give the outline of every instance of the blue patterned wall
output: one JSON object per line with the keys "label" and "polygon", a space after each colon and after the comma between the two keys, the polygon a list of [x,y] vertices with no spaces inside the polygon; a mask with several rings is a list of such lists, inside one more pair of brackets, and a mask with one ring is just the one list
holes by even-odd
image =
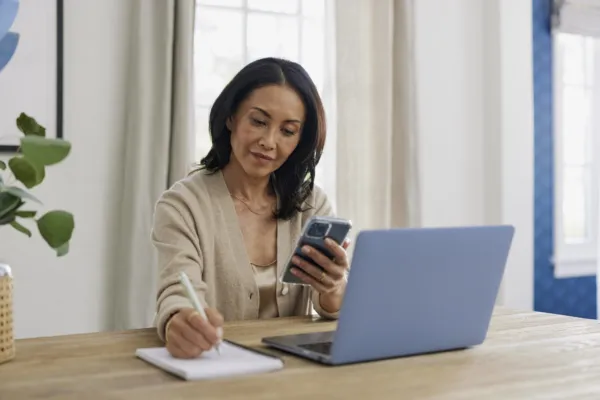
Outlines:
{"label": "blue patterned wall", "polygon": [[535,219],[534,223],[535,241],[535,268],[534,309],[540,311],[596,319],[596,277],[555,279],[553,275],[553,267],[550,262],[553,251],[553,181],[552,94],[552,40],[550,32],[551,0],[533,0],[533,60],[534,84],[535,170],[534,207]]}

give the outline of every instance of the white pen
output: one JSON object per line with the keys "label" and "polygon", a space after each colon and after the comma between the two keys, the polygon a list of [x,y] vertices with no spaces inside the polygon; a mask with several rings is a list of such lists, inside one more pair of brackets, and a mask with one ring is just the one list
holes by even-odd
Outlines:
{"label": "white pen", "polygon": [[[192,304],[194,308],[206,322],[208,318],[196,295],[195,291],[192,286],[191,282],[185,272],[180,272],[180,281],[184,288],[186,292],[188,298]],[[217,333],[219,337],[220,341],[222,337],[222,327],[217,328]],[[216,351],[220,354],[219,342],[216,346]]]}

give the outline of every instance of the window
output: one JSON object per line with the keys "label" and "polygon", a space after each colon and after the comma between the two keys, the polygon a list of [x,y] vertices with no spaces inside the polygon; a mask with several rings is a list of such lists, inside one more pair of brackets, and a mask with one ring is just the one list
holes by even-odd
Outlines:
{"label": "window", "polygon": [[316,181],[328,194],[331,201],[335,205],[335,145],[334,84],[332,55],[336,53],[331,46],[331,36],[332,24],[328,23],[331,13],[331,0],[197,0],[194,60],[195,69],[196,135],[196,159],[200,160],[209,151],[211,144],[208,128],[208,118],[211,105],[229,80],[246,64],[259,58],[270,56],[285,58],[298,62],[305,68],[315,83],[323,99],[327,115],[328,135],[324,155],[317,168]]}
{"label": "window", "polygon": [[600,189],[598,182],[600,169],[600,115],[597,110],[600,110],[600,43],[595,38],[568,33],[557,33],[554,37],[554,95],[555,215],[554,231],[555,249],[554,262],[556,266],[555,276],[560,277],[590,275],[596,273],[596,262],[599,214],[598,196]]}

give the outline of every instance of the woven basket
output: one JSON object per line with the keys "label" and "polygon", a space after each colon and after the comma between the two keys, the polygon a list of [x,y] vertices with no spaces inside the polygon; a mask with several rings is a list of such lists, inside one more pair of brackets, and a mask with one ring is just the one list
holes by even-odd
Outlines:
{"label": "woven basket", "polygon": [[10,268],[4,264],[0,264],[0,364],[12,360],[15,356],[15,347],[13,329],[13,280]]}

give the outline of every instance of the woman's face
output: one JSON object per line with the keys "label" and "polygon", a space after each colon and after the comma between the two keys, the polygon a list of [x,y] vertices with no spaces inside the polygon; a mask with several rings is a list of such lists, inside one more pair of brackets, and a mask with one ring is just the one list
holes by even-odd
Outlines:
{"label": "woman's face", "polygon": [[256,178],[266,177],[278,169],[288,158],[298,145],[304,120],[305,110],[302,100],[294,90],[284,85],[270,85],[254,90],[240,106],[227,125],[231,132],[232,157],[237,161],[247,175]]}

